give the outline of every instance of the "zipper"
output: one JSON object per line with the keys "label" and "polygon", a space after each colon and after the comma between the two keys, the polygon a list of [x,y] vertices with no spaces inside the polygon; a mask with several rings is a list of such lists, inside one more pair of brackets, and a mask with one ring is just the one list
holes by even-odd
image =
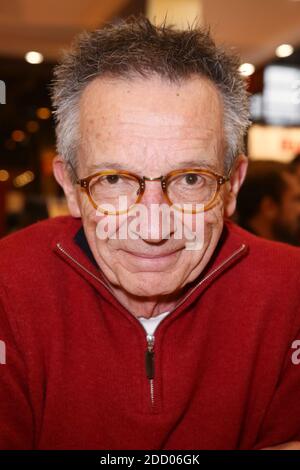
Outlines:
{"label": "zipper", "polygon": [[152,407],[154,404],[154,376],[155,372],[154,367],[154,345],[155,339],[154,335],[147,335],[146,340],[147,338],[147,348],[145,352],[145,359],[146,375],[150,382],[150,395]]}
{"label": "zipper", "polygon": [[71,260],[79,267],[84,271],[90,275],[96,280],[99,282],[108,290],[113,294],[113,292],[107,284],[105,283],[98,277],[89,270],[86,268],[73,257],[62,247],[60,243],[57,243],[56,245],[59,250],[66,256]]}
{"label": "zipper", "polygon": [[[154,353],[154,349],[155,335],[146,335],[147,347],[145,353],[145,364],[146,376],[149,380],[150,388],[150,396],[152,408],[154,405],[154,378],[155,372]],[[244,243],[219,265],[209,273],[194,286],[191,290],[174,308],[169,311],[169,314],[182,305],[188,297],[190,297],[196,289],[221,269],[229,262],[240,253],[245,249],[246,245]],[[60,243],[55,244],[59,250],[63,253],[70,259],[78,266],[100,283],[114,295],[110,287],[99,278],[86,268],[73,257],[62,247]],[[158,326],[165,320],[165,317]]]}

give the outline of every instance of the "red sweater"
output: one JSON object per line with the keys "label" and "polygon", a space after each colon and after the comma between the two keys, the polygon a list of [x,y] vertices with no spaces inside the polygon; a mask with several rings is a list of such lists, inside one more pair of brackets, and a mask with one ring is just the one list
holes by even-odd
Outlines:
{"label": "red sweater", "polygon": [[299,279],[300,249],[260,239],[228,222],[213,257],[200,277],[175,309],[160,323],[155,332],[154,359],[154,376],[152,380],[147,377],[145,359],[147,348],[146,334],[140,322],[117,301],[105,285],[83,238],[74,238],[81,225],[80,219],[61,217],[36,224],[1,240],[0,297],[0,338],[6,345],[6,364],[0,364],[0,449],[254,449],[300,438],[300,366],[292,363],[293,341],[300,338]]}

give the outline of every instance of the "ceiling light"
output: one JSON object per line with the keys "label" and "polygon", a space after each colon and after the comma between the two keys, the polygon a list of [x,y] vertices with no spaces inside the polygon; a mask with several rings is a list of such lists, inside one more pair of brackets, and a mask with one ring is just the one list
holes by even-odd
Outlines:
{"label": "ceiling light", "polygon": [[0,182],[4,182],[8,180],[10,175],[9,175],[8,171],[2,169],[1,171],[0,169]]}
{"label": "ceiling light", "polygon": [[253,64],[249,63],[244,63],[240,65],[239,70],[240,74],[243,76],[248,76],[252,75],[255,71],[255,66]]}
{"label": "ceiling light", "polygon": [[277,57],[282,58],[287,57],[293,54],[294,50],[293,46],[289,44],[283,44],[277,47],[275,52]]}
{"label": "ceiling light", "polygon": [[16,142],[20,142],[24,141],[25,137],[26,137],[25,133],[21,130],[14,130],[11,135],[12,139]]}
{"label": "ceiling light", "polygon": [[43,119],[44,120],[49,119],[51,115],[51,112],[49,108],[45,107],[42,107],[37,109],[36,114],[39,119]]}
{"label": "ceiling light", "polygon": [[15,187],[22,187],[33,181],[35,177],[34,173],[28,170],[14,178],[14,180],[13,182]]}
{"label": "ceiling light", "polygon": [[33,64],[38,64],[42,62],[43,62],[44,59],[42,54],[36,51],[30,51],[25,54],[25,59],[28,63]]}

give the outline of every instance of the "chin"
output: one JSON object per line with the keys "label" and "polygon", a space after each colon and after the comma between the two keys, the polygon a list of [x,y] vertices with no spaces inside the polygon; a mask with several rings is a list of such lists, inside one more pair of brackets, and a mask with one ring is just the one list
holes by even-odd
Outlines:
{"label": "chin", "polygon": [[170,273],[155,273],[147,273],[127,274],[123,279],[119,279],[120,286],[129,293],[135,296],[148,297],[152,297],[163,296],[171,294],[178,289],[178,286],[174,285],[174,276],[172,279],[173,283],[170,283]]}

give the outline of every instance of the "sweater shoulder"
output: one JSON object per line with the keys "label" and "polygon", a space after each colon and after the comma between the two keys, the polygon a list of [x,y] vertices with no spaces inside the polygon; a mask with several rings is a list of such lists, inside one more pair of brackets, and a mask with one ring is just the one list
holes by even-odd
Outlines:
{"label": "sweater shoulder", "polygon": [[240,227],[229,220],[226,224],[230,232],[244,241],[245,244],[248,248],[248,258],[255,266],[255,270],[271,271],[275,269],[274,273],[283,270],[284,272],[288,271],[299,276],[300,272],[300,247],[293,246],[282,242],[268,240],[255,235]]}
{"label": "sweater shoulder", "polygon": [[3,273],[15,268],[17,271],[19,266],[27,266],[28,268],[33,264],[45,263],[52,253],[52,245],[55,239],[61,235],[67,233],[70,229],[80,225],[79,221],[70,216],[57,216],[59,217],[50,218],[33,224],[27,227],[6,236],[0,240],[0,252],[1,264],[0,271]]}

